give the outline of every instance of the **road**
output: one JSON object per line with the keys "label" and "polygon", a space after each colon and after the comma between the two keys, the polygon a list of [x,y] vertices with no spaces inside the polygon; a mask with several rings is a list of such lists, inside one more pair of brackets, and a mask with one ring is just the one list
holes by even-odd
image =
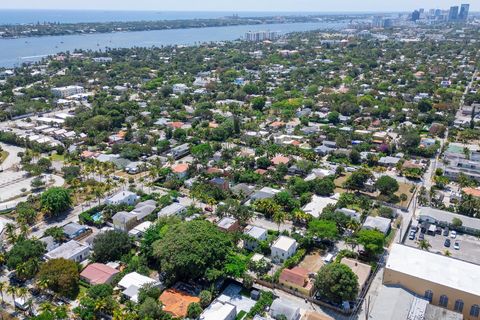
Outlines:
{"label": "road", "polygon": [[0,143],[1,148],[9,153],[8,157],[4,160],[2,164],[0,164],[0,168],[4,170],[4,171],[10,169],[16,165],[20,164],[20,158],[17,154],[24,151],[24,149],[16,146],[9,145],[2,143]]}

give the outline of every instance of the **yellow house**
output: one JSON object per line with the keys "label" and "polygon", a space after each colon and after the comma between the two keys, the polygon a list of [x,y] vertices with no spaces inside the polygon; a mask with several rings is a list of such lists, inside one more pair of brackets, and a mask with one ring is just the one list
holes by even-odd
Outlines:
{"label": "yellow house", "polygon": [[474,264],[414,248],[398,244],[393,244],[388,260],[384,270],[383,283],[387,285],[397,285],[429,300],[432,304],[452,310],[463,314],[465,320],[476,320],[480,319],[480,266]]}

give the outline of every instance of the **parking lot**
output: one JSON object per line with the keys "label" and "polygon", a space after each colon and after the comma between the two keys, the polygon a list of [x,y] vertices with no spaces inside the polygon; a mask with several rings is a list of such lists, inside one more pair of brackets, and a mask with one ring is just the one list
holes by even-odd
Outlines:
{"label": "parking lot", "polygon": [[[474,236],[462,234],[458,234],[454,240],[449,235],[448,237],[451,243],[449,248],[444,245],[447,237],[443,235],[443,229],[441,234],[432,235],[427,233],[424,234],[425,239],[430,243],[431,247],[429,250],[430,252],[444,254],[447,249],[450,252],[451,256],[458,259],[478,264],[480,264],[480,240]],[[416,231],[415,240],[410,240],[407,235],[405,242],[407,246],[418,247],[420,231]],[[458,242],[460,246],[459,250],[454,249],[454,242]]]}

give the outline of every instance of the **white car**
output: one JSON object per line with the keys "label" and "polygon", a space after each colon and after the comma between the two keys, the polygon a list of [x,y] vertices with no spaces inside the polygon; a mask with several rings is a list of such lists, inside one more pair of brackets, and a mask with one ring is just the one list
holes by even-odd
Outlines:
{"label": "white car", "polygon": [[454,247],[455,250],[459,250],[460,248],[459,242],[455,242],[453,247]]}
{"label": "white car", "polygon": [[456,231],[451,231],[450,234],[450,238],[455,239],[457,235]]}

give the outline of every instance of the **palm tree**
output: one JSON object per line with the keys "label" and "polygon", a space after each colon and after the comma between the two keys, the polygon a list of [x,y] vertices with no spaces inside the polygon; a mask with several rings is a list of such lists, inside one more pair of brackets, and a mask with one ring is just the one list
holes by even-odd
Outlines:
{"label": "palm tree", "polygon": [[46,292],[49,286],[49,280],[44,278],[41,278],[36,281],[36,285],[37,289],[41,291],[42,292]]}
{"label": "palm tree", "polygon": [[346,225],[347,229],[351,230],[353,232],[359,231],[358,230],[360,226],[360,223],[356,220],[354,219],[350,219],[347,223]]}
{"label": "palm tree", "polygon": [[52,312],[54,308],[53,304],[50,302],[45,302],[41,304],[40,303],[39,310],[42,312]]}
{"label": "palm tree", "polygon": [[286,219],[286,213],[282,210],[276,210],[272,217],[273,221],[277,224],[278,227],[278,231],[280,231],[280,226]]}
{"label": "palm tree", "polygon": [[451,252],[449,250],[445,250],[444,253],[444,255],[448,257],[451,256]]}
{"label": "palm tree", "polygon": [[420,240],[418,243],[418,247],[422,250],[430,251],[428,250],[431,248],[431,244],[427,241],[429,240]]}
{"label": "palm tree", "polygon": [[0,282],[0,294],[2,301],[1,305],[5,304],[4,303],[4,298],[3,294],[6,288],[7,288],[7,284],[4,282]]}
{"label": "palm tree", "polygon": [[11,223],[7,223],[5,226],[5,233],[7,240],[10,244],[14,244],[17,240],[18,238],[16,233],[16,229],[15,225]]}
{"label": "palm tree", "polygon": [[352,250],[353,252],[358,245],[358,243],[356,239],[357,238],[349,237],[345,239],[345,242],[346,244],[351,246]]}
{"label": "palm tree", "polygon": [[6,290],[7,293],[11,295],[14,303],[14,309],[16,310],[15,298],[18,288],[15,286],[8,286]]}

